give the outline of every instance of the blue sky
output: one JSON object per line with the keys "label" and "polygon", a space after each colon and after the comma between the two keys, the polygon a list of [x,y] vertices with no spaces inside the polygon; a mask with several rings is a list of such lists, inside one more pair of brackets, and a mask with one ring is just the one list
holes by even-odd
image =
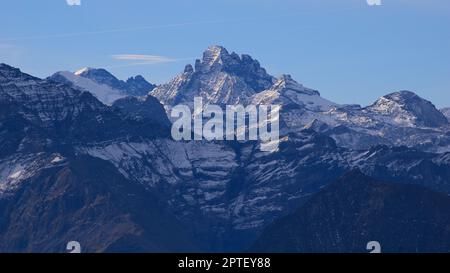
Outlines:
{"label": "blue sky", "polygon": [[290,74],[298,81],[321,92],[322,96],[339,103],[358,103],[364,105],[370,104],[378,97],[397,90],[411,90],[430,100],[439,107],[450,106],[450,0],[382,0],[382,6],[368,6],[365,0],[157,0],[81,0],[81,6],[69,6],[65,0],[2,0],[0,13],[0,61],[20,68],[24,71],[43,78],[60,70],[76,70],[82,67],[105,67],[121,79],[140,73],[152,82],[163,83],[182,71],[185,65],[200,57],[203,50],[211,44],[224,45],[228,50],[253,55],[272,75]]}

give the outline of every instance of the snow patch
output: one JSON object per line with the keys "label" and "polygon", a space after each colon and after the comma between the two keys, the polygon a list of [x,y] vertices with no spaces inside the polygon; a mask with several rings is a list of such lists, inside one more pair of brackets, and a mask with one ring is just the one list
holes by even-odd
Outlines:
{"label": "snow patch", "polygon": [[83,73],[88,70],[86,68],[73,73],[67,71],[59,72],[59,75],[62,76],[72,83],[77,87],[92,94],[98,99],[102,102],[107,105],[112,105],[114,101],[126,97],[120,90],[114,89],[104,84],[100,84],[90,79],[80,76]]}

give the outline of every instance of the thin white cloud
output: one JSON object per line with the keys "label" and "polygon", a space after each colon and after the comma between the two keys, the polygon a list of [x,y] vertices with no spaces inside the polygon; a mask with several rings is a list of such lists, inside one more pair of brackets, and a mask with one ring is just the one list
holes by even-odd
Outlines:
{"label": "thin white cloud", "polygon": [[110,56],[115,60],[120,61],[127,61],[125,63],[109,66],[106,68],[117,68],[134,66],[158,64],[175,62],[192,60],[196,58],[172,58],[164,56],[156,55],[131,54],[118,54]]}
{"label": "thin white cloud", "polygon": [[117,60],[126,61],[136,61],[140,63],[149,63],[147,64],[156,63],[164,63],[177,61],[177,59],[175,59],[163,56],[155,55],[151,55],[131,54],[120,54],[116,55],[112,55],[113,59]]}
{"label": "thin white cloud", "polygon": [[81,0],[66,0],[67,4],[70,6],[80,6],[81,4]]}

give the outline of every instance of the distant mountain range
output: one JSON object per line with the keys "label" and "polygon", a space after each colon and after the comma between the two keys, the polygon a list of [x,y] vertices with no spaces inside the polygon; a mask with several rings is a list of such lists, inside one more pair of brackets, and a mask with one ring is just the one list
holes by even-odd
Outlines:
{"label": "distant mountain range", "polygon": [[[0,64],[0,211],[5,217],[0,220],[0,252],[63,252],[67,241],[79,241],[87,252],[118,251],[130,252],[187,251],[246,251],[252,246],[259,251],[361,252],[360,246],[366,238],[351,231],[343,241],[325,235],[332,232],[341,234],[354,228],[379,238],[389,251],[416,251],[420,252],[449,251],[436,239],[438,235],[447,243],[449,234],[446,196],[450,195],[450,127],[447,110],[439,110],[430,102],[409,91],[400,91],[384,96],[369,106],[339,105],[321,97],[318,91],[303,86],[287,75],[274,78],[252,57],[229,52],[221,46],[210,46],[194,66],[187,65],[185,71],[166,84],[155,86],[138,76],[122,82],[104,69],[84,69],[77,72],[59,72],[46,79],[39,79],[5,64]],[[171,123],[166,113],[175,105],[182,103],[191,105],[195,96],[201,96],[206,104],[281,104],[281,141],[277,152],[264,152],[257,141],[242,142],[232,141],[174,141],[170,135]],[[364,229],[374,221],[395,225],[399,228],[410,227],[409,231],[393,235],[383,230]],[[316,244],[311,239],[311,227],[322,227],[315,236],[325,240]],[[292,237],[283,237],[279,244],[273,241],[285,229]],[[396,222],[390,219],[394,214],[405,215]],[[385,204],[379,209],[368,209],[371,204]],[[354,200],[354,207],[347,207],[347,200]],[[355,175],[354,169],[359,169],[363,174]],[[296,229],[298,221],[305,227]],[[310,217],[311,221],[304,222],[303,217]],[[436,236],[429,234],[431,227]]]}
{"label": "distant mountain range", "polygon": [[132,77],[125,81],[120,80],[107,71],[103,69],[84,68],[74,73],[65,71],[56,73],[49,78],[51,80],[71,85],[76,88],[85,90],[90,92],[98,99],[105,104],[110,105],[115,101],[126,96],[145,96],[156,87],[156,86],[148,82],[141,76]]}
{"label": "distant mountain range", "polygon": [[194,96],[202,97],[205,104],[277,104],[282,105],[281,118],[283,133],[297,132],[307,127],[315,126],[322,133],[335,139],[339,146],[355,149],[366,149],[376,145],[398,146],[402,145],[419,147],[424,150],[435,152],[441,152],[450,151],[450,141],[448,134],[450,127],[448,119],[432,103],[421,98],[412,92],[406,91],[396,92],[382,97],[373,104],[367,107],[362,107],[358,105],[341,105],[329,101],[321,97],[319,92],[299,84],[288,75],[282,75],[278,79],[268,74],[265,69],[260,66],[259,62],[246,55],[239,56],[235,53],[229,53],[225,48],[218,46],[212,46],[204,52],[202,60],[197,60],[194,68],[188,64],[183,73],[173,79],[170,83],[159,86],[153,90],[151,94],[160,100],[169,110],[171,106],[181,103],[192,103]]}

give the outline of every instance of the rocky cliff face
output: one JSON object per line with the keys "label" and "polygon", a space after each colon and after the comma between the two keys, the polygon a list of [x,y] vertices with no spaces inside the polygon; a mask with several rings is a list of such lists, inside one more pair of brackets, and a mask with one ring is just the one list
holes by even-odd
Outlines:
{"label": "rocky cliff face", "polygon": [[170,83],[159,86],[152,91],[152,95],[159,99],[164,105],[174,105],[182,103],[192,104],[194,97],[202,97],[205,102],[212,104],[229,104],[248,103],[250,97],[254,94],[268,88],[274,83],[275,79],[266,73],[265,69],[261,67],[259,63],[247,55],[240,56],[235,53],[229,53],[225,48],[218,46],[213,46],[204,51],[202,60],[196,60],[195,69],[190,65],[186,66],[184,73],[174,78]]}
{"label": "rocky cliff face", "polygon": [[163,202],[139,185],[128,181],[110,164],[101,160],[84,156],[71,159],[66,159],[45,168],[25,180],[26,186],[21,188],[14,194],[0,199],[0,211],[2,215],[0,222],[0,252],[66,252],[66,244],[71,241],[80,242],[83,252],[165,252],[196,251],[196,247],[186,230],[165,207]]}

